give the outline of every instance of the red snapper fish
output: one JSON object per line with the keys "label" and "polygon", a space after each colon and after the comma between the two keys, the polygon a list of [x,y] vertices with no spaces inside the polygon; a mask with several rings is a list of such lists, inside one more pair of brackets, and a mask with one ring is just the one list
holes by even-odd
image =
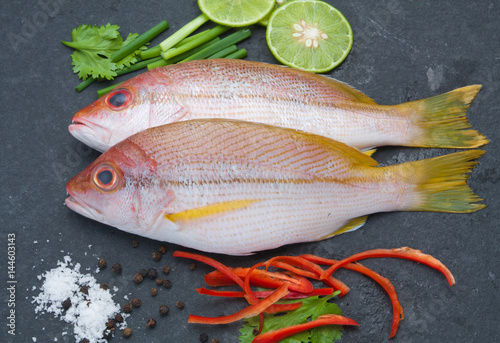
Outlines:
{"label": "red snapper fish", "polygon": [[137,235],[177,244],[207,252],[239,255],[275,248],[288,244],[321,240],[363,226],[369,214],[387,211],[431,211],[464,213],[477,211],[485,206],[466,183],[467,175],[484,152],[479,150],[468,150],[439,157],[378,168],[374,159],[354,148],[319,135],[252,122],[215,119],[201,119],[174,123],[148,129],[126,139],[106,151],[93,163],[68,182],[66,206],[84,216]]}
{"label": "red snapper fish", "polygon": [[464,115],[481,86],[475,85],[461,88],[426,99],[390,106],[380,105],[364,94],[343,83],[324,76],[271,64],[231,59],[212,59],[187,62],[154,69],[126,81],[117,88],[75,114],[69,130],[73,136],[99,151],[105,151],[113,145],[133,134],[152,127],[185,120],[208,118],[235,119],[262,123],[301,130],[331,138],[361,149],[387,145],[452,148],[475,148],[487,143],[487,139],[475,130],[469,129],[470,125]]}

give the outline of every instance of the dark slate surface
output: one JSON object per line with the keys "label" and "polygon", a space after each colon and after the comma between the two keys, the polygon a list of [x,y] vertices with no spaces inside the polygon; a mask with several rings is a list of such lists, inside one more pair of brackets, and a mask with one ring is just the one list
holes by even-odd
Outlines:
{"label": "dark slate surface", "polygon": [[[67,254],[99,280],[120,288],[114,299],[122,304],[124,295],[143,298],[143,304],[128,321],[134,332],[131,342],[198,342],[201,332],[225,342],[237,342],[239,324],[209,327],[186,324],[188,314],[215,315],[232,313],[243,306],[242,302],[206,298],[195,293],[194,288],[202,286],[203,274],[211,269],[200,264],[194,272],[188,269],[188,261],[172,259],[171,253],[179,247],[167,244],[168,252],[160,262],[153,262],[151,254],[161,243],[127,234],[77,215],[63,205],[66,181],[99,156],[74,139],[66,130],[73,113],[96,99],[97,84],[78,94],[74,89],[78,81],[72,70],[69,49],[59,42],[71,39],[71,30],[82,24],[118,24],[122,33],[143,32],[163,19],[169,20],[171,33],[199,14],[196,1],[95,1],[42,0],[2,2],[0,24],[3,41],[1,52],[1,146],[0,257],[1,299],[0,342],[25,342],[74,341],[72,327],[49,315],[36,315],[31,300],[41,283],[36,276],[52,268]],[[472,173],[469,183],[478,194],[486,199],[487,208],[474,214],[392,213],[372,215],[363,229],[322,242],[290,246],[248,257],[216,257],[233,266],[251,264],[277,254],[313,253],[338,259],[371,248],[409,246],[432,254],[444,262],[456,276],[457,284],[450,288],[439,272],[411,262],[398,260],[371,260],[364,263],[391,279],[406,313],[394,342],[496,342],[500,335],[499,204],[498,187],[499,140],[500,32],[500,5],[494,1],[475,2],[458,0],[452,2],[384,0],[375,2],[357,0],[334,2],[351,23],[355,33],[354,48],[345,62],[329,75],[355,86],[383,105],[426,97],[478,82],[484,86],[468,113],[471,123],[491,140],[479,165]],[[361,327],[347,330],[341,342],[387,342],[391,323],[391,305],[381,288],[360,275],[341,271],[339,277],[352,287],[350,294],[338,301],[345,314],[359,321]],[[7,233],[16,235],[16,336],[7,334]],[[149,296],[153,281],[137,286],[130,281],[139,268],[160,267],[166,264],[172,265],[170,290],[162,289],[156,299]],[[450,151],[392,147],[379,150],[374,157],[382,163],[394,163],[440,155]],[[263,27],[254,27],[252,38],[242,44],[249,52],[248,60],[275,62],[265,43]],[[124,269],[122,276],[114,276],[109,269],[94,274],[98,258],[121,263]],[[159,318],[156,307],[165,302],[172,309],[169,317]],[[146,320],[153,315],[158,321],[156,329],[145,329]],[[187,303],[182,311],[174,307],[178,299]],[[136,238],[141,245],[134,250],[130,244]],[[119,334],[113,341],[124,340]]]}

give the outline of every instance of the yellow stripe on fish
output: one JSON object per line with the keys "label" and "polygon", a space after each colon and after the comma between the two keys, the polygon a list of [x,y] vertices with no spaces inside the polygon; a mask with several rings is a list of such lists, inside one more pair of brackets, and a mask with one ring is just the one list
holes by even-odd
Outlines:
{"label": "yellow stripe on fish", "polygon": [[204,251],[237,255],[274,248],[287,244],[316,241],[361,227],[370,213],[391,211],[434,211],[464,213],[477,211],[485,206],[466,183],[468,174],[485,152],[478,150],[468,150],[434,158],[381,167],[374,159],[354,148],[325,137],[295,130],[251,122],[216,119],[200,119],[173,123],[148,129],[130,137],[106,151],[97,160],[68,182],[66,203],[69,208],[87,217],[135,234]]}

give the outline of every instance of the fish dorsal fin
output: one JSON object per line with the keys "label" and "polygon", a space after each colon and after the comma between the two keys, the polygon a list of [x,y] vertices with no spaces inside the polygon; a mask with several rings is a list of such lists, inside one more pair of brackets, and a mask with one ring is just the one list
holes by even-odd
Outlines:
{"label": "fish dorsal fin", "polygon": [[335,88],[343,92],[345,96],[349,98],[353,101],[357,101],[369,104],[377,104],[375,101],[360,91],[354,88],[343,82],[333,79],[329,77],[324,77],[326,83],[331,84]]}
{"label": "fish dorsal fin", "polygon": [[353,231],[360,228],[361,227],[365,224],[368,217],[369,216],[364,216],[356,218],[355,218],[351,220],[345,225],[337,230],[326,236],[321,239],[326,239],[331,237],[337,235],[350,231]]}
{"label": "fish dorsal fin", "polygon": [[218,203],[191,209],[176,213],[170,214],[165,214],[164,218],[170,221],[175,223],[181,221],[190,221],[199,219],[207,217],[213,215],[220,214],[243,208],[251,205],[262,200],[256,199],[244,199],[242,200],[237,200]]}

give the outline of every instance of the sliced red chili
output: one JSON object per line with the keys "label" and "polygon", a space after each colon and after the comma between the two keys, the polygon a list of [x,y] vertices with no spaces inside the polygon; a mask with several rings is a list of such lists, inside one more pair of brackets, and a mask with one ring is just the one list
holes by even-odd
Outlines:
{"label": "sliced red chili", "polygon": [[[391,282],[386,278],[377,273],[370,269],[360,264],[356,263],[349,263],[342,266],[342,268],[351,270],[356,271],[367,276],[371,278],[381,286],[386,292],[390,298],[393,309],[393,318],[390,336],[390,338],[394,336],[397,332],[399,325],[400,320],[404,319],[404,314],[403,309],[397,297],[397,294],[395,289]],[[316,263],[328,265],[334,265],[340,261],[323,258],[313,255],[302,255],[303,258],[307,259]]]}
{"label": "sliced red chili", "polygon": [[408,247],[401,247],[403,248],[391,249],[375,249],[355,254],[333,265],[323,273],[322,278],[325,278],[329,276],[336,270],[345,264],[363,259],[369,258],[392,257],[410,260],[424,264],[441,272],[446,278],[450,286],[455,284],[455,280],[452,274],[444,264],[432,256],[423,253],[419,250],[412,249]]}
{"label": "sliced red chili", "polygon": [[[307,293],[298,292],[294,291],[290,291],[283,299],[302,299],[314,296],[321,296],[330,295],[334,292],[334,288],[317,288],[312,291],[313,292]],[[241,298],[245,297],[245,292],[241,291],[224,291],[208,289],[202,287],[195,290],[200,294],[213,296],[224,297],[230,297]],[[254,291],[253,293],[260,299],[265,297],[272,293],[272,291],[265,290],[267,291]]]}
{"label": "sliced red chili", "polygon": [[284,283],[278,288],[272,294],[256,303],[247,307],[240,311],[231,315],[218,317],[207,317],[192,315],[189,316],[188,323],[211,324],[226,324],[234,322],[244,318],[252,317],[258,315],[266,310],[270,306],[285,296],[288,292],[288,284]]}
{"label": "sliced red chili", "polygon": [[328,325],[351,325],[360,326],[357,322],[352,319],[343,316],[331,314],[327,314],[319,317],[315,320],[302,324],[294,325],[290,326],[280,329],[266,332],[255,337],[252,341],[252,343],[275,343],[301,332],[313,329],[319,326]]}
{"label": "sliced red chili", "polygon": [[326,285],[331,287],[340,291],[339,297],[341,297],[348,293],[349,287],[339,280],[332,277],[321,279],[321,277],[324,271],[319,265],[302,257],[298,256],[278,256],[271,259],[266,262],[266,267],[273,266],[292,271],[297,274],[311,278],[317,280],[323,281]]}
{"label": "sliced red chili", "polygon": [[[280,286],[284,282],[289,282],[289,289],[300,292],[307,293],[313,290],[314,288],[310,281],[303,277],[292,273],[272,272],[264,270],[255,269],[250,276],[250,285],[265,288],[275,289]],[[221,286],[227,286],[235,284],[234,280],[226,276],[221,271],[214,271],[205,275],[205,281],[208,285],[216,287]],[[235,268],[231,271],[243,280],[249,269],[250,268]]]}

